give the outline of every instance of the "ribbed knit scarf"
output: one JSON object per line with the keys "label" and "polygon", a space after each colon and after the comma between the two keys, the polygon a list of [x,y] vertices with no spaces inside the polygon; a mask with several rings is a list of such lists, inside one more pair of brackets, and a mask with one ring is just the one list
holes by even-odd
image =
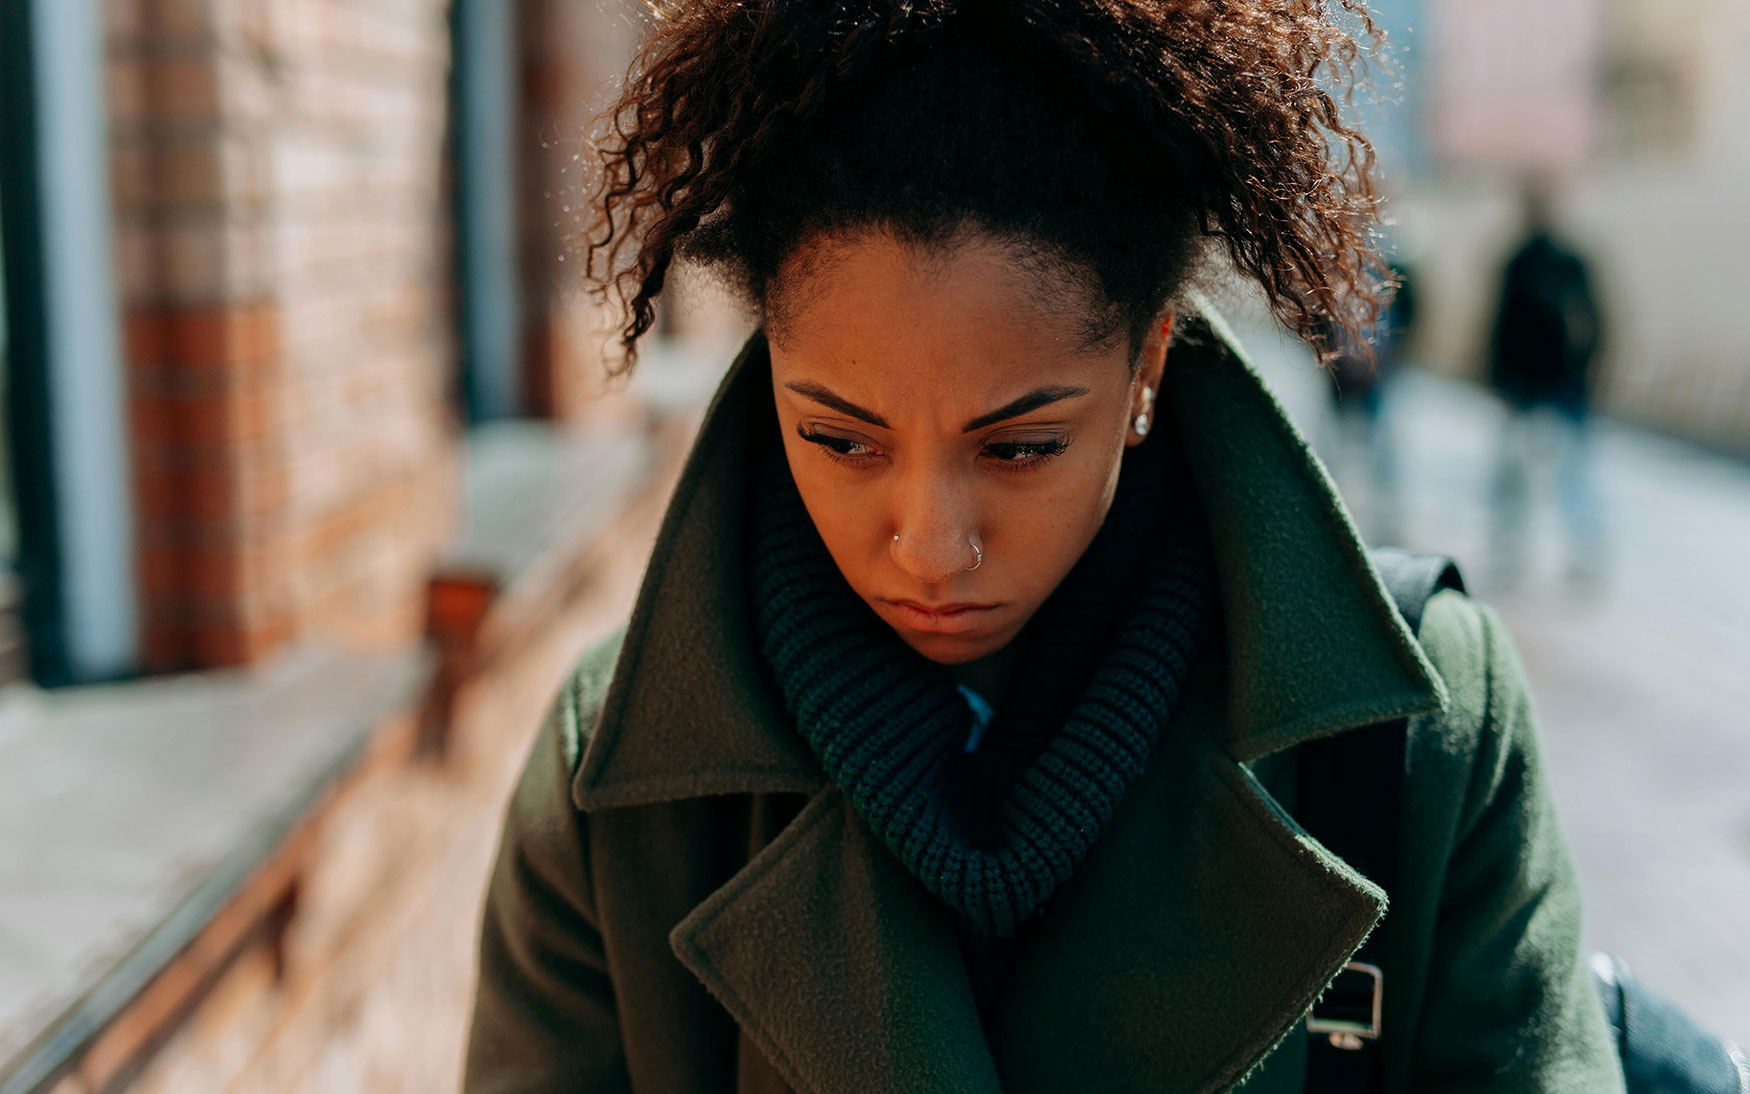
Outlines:
{"label": "ribbed knit scarf", "polygon": [[[854,594],[837,569],[806,512],[781,455],[772,455],[753,499],[749,528],[750,588],[762,650],[800,733],[872,831],[923,884],[964,916],[977,936],[1010,937],[1076,869],[1099,838],[1172,713],[1201,643],[1214,599],[1212,569],[1201,520],[1186,488],[1132,471],[1128,456],[1113,509],[1090,549],[1016,641],[1027,640],[1013,676],[1034,694],[1024,709],[1034,713],[1054,706],[1038,699],[1041,679],[1068,695],[1063,722],[1038,741],[1007,785],[999,822],[983,840],[971,839],[946,793],[967,745],[972,713],[946,670],[913,651]],[[1090,594],[1097,594],[1091,617],[1112,623],[1091,646],[1083,627],[1052,631],[1053,620],[1090,617]],[[1129,556],[1139,564],[1117,572],[1125,586],[1114,590],[1113,558]],[[1003,727],[1006,701],[999,702],[995,731]]]}

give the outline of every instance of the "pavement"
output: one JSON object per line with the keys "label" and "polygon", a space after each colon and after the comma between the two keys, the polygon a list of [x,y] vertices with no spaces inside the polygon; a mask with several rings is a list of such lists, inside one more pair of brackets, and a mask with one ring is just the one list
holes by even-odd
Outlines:
{"label": "pavement", "polygon": [[[1488,485],[1506,411],[1475,385],[1412,369],[1395,378],[1384,415],[1398,458],[1400,515],[1393,538],[1408,548],[1449,554],[1459,561],[1472,591],[1499,609],[1518,645],[1536,696],[1548,775],[1585,892],[1585,944],[1622,956],[1643,980],[1721,1034],[1750,1045],[1750,572],[1750,460],[1719,454],[1607,420],[1595,420],[1589,452],[1605,530],[1601,550],[1577,571],[1555,503],[1554,473],[1535,479],[1525,565],[1510,570],[1492,556]],[[1331,427],[1326,381],[1299,344],[1255,320],[1238,324],[1242,341],[1304,433],[1313,438],[1366,526],[1374,498],[1360,445]]]}

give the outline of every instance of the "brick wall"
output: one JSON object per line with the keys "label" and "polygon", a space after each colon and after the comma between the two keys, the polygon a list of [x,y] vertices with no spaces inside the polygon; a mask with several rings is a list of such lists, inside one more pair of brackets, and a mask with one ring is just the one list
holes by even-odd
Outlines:
{"label": "brick wall", "polygon": [[[526,289],[525,364],[533,414],[569,423],[611,426],[640,411],[637,401],[602,397],[619,388],[605,377],[601,363],[620,320],[618,312],[604,312],[581,291],[581,267],[590,206],[591,137],[599,130],[598,117],[617,92],[648,18],[641,0],[518,0],[519,62],[523,85],[520,106],[520,252]],[[687,269],[674,269],[658,308],[657,337],[732,349],[744,335],[745,319],[739,306]],[[656,337],[645,345],[646,372],[661,369]]]}
{"label": "brick wall", "polygon": [[146,652],[150,668],[206,666],[255,660],[292,640],[328,639],[373,647],[403,643],[420,633],[429,556],[450,521],[454,476],[452,285],[446,169],[447,4],[433,0],[105,0],[114,196],[131,391]]}

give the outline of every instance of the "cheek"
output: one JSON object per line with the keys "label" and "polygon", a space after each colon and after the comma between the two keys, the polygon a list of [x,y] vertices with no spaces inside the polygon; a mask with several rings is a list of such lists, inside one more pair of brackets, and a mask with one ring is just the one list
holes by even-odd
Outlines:
{"label": "cheek", "polygon": [[816,529],[845,575],[854,585],[879,556],[881,517],[876,501],[878,493],[872,478],[851,472],[821,455],[813,446],[794,437],[792,426],[785,438],[785,448],[793,478]]}
{"label": "cheek", "polygon": [[1018,493],[1005,523],[1004,540],[1014,538],[1023,552],[1036,554],[1040,564],[1053,570],[1053,582],[1064,575],[1094,537],[1110,505],[1117,480],[1117,451],[1084,450],[1076,464],[1039,475],[1039,488]]}

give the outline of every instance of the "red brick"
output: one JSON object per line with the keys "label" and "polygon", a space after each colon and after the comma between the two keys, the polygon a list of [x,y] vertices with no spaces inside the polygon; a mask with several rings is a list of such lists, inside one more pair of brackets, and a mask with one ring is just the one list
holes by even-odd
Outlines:
{"label": "red brick", "polygon": [[128,211],[144,209],[154,203],[157,189],[154,178],[154,158],[143,144],[133,142],[125,143],[117,141],[113,144],[110,156],[111,194],[112,201],[119,214],[125,215]]}
{"label": "red brick", "polygon": [[195,395],[175,400],[175,421],[178,440],[197,443],[229,440],[231,433],[231,412],[228,398],[223,396]]}
{"label": "red brick", "polygon": [[165,321],[159,310],[153,307],[137,307],[128,309],[124,318],[124,338],[126,359],[130,366],[149,366],[158,364],[162,359],[165,343]]}
{"label": "red brick", "polygon": [[211,140],[194,140],[170,143],[159,152],[157,159],[157,183],[156,202],[161,208],[176,209],[209,208],[219,206],[224,196],[224,182],[218,142]]}
{"label": "red brick", "polygon": [[139,576],[143,590],[149,595],[176,595],[184,590],[183,571],[184,559],[181,551],[174,548],[154,547],[140,551]]}
{"label": "red brick", "polygon": [[142,659],[146,670],[156,672],[171,672],[191,665],[187,629],[175,623],[153,621],[148,623],[141,631]]}
{"label": "red brick", "polygon": [[161,59],[148,65],[145,77],[151,112],[159,119],[182,122],[218,121],[221,117],[217,57],[195,59],[175,58]]}
{"label": "red brick", "polygon": [[195,392],[167,401],[178,440],[196,465],[209,463],[214,459],[226,460],[246,458],[250,442],[259,440],[270,433],[281,419],[278,399],[271,393],[258,390],[234,390]]}
{"label": "red brick", "polygon": [[151,8],[153,34],[162,40],[202,43],[210,41],[216,29],[217,8],[232,6],[225,2],[216,3],[212,0],[153,0]]}
{"label": "red brick", "polygon": [[181,476],[180,495],[182,513],[192,517],[258,516],[282,509],[290,499],[287,478],[283,469],[273,468],[254,470],[231,466],[189,471]]}
{"label": "red brick", "polygon": [[100,6],[104,21],[104,30],[107,37],[117,46],[126,46],[141,35],[145,23],[143,10],[144,0],[105,0]]}
{"label": "red brick", "polygon": [[173,440],[175,433],[175,410],[173,402],[160,395],[137,391],[129,397],[128,408],[132,439],[137,451],[144,449],[157,449]]}
{"label": "red brick", "polygon": [[254,304],[182,309],[165,314],[165,327],[168,354],[177,364],[193,367],[224,367],[261,364],[277,354],[279,347],[277,311],[271,304]]}
{"label": "red brick", "polygon": [[298,565],[303,566],[316,565],[372,528],[393,524],[408,505],[417,500],[410,481],[404,478],[386,483],[378,483],[309,520],[298,548]]}
{"label": "red brick", "polygon": [[105,92],[110,124],[118,131],[125,130],[149,116],[147,75],[141,61],[124,53],[110,58],[106,68]]}
{"label": "red brick", "polygon": [[243,665],[262,661],[285,645],[290,636],[290,629],[282,621],[256,623],[204,624],[193,628],[188,642],[198,663],[207,666]]}
{"label": "red brick", "polygon": [[233,549],[189,550],[184,561],[183,591],[192,604],[234,606],[244,598],[257,594],[272,584],[268,552],[262,547],[241,546]]}
{"label": "red brick", "polygon": [[181,517],[183,509],[180,496],[182,489],[181,476],[175,472],[159,469],[146,470],[136,469],[134,480],[136,510],[140,517],[149,521]]}

